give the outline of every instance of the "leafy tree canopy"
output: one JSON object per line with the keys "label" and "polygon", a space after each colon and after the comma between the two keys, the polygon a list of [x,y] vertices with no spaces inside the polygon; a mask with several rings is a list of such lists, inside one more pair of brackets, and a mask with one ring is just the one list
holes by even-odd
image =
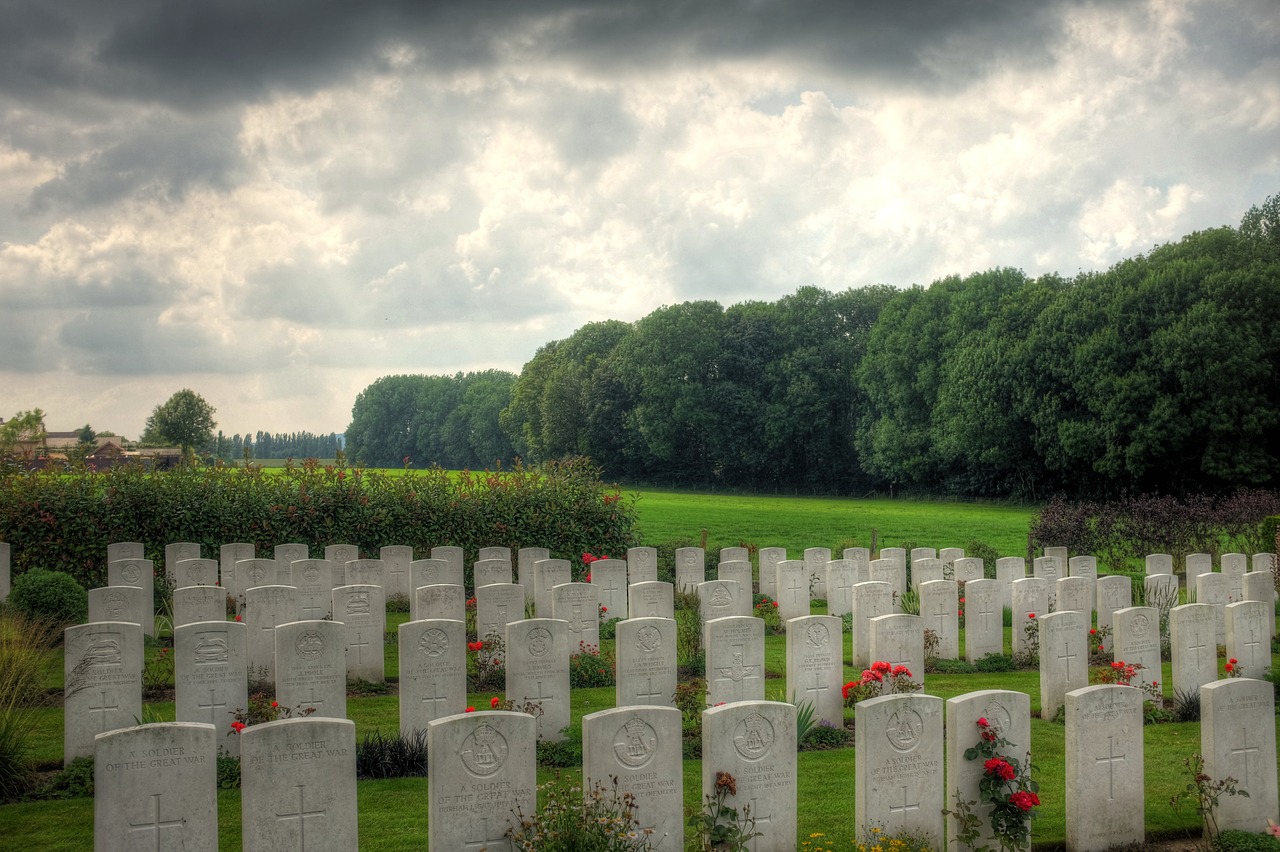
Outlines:
{"label": "leafy tree canopy", "polygon": [[157,406],[146,422],[142,442],[149,445],[172,444],[182,448],[185,455],[189,455],[193,449],[211,443],[216,422],[212,417],[216,410],[198,394],[188,388],[175,393],[164,403]]}

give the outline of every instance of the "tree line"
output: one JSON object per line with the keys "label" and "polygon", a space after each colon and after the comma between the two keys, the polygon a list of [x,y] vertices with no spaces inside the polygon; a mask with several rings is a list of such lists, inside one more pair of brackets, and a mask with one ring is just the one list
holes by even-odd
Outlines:
{"label": "tree line", "polygon": [[1019,270],[999,268],[902,290],[882,285],[834,293],[808,286],[775,302],[689,302],[661,308],[636,322],[598,321],[541,347],[520,372],[383,377],[359,394],[347,433],[349,457],[377,466],[437,462],[446,467],[483,467],[521,457],[532,462],[587,454],[613,479],[661,484],[842,494],[905,491],[1041,500],[1052,494],[1187,493],[1275,485],[1280,469],[1280,195],[1248,212],[1238,227],[1200,231],[1099,272],[1031,278]]}
{"label": "tree line", "polygon": [[342,436],[332,432],[324,436],[306,431],[273,434],[265,431],[242,435],[237,433],[227,438],[220,430],[207,447],[213,457],[227,461],[238,461],[246,459],[304,459],[308,458],[333,459],[343,446]]}

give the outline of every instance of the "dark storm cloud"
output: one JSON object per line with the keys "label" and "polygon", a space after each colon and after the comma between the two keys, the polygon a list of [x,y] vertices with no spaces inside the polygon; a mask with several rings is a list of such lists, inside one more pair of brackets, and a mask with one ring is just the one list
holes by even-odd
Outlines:
{"label": "dark storm cloud", "polygon": [[66,318],[56,333],[67,367],[80,374],[114,376],[166,375],[184,373],[203,373],[241,374],[283,367],[282,344],[275,341],[257,341],[251,351],[239,351],[221,342],[212,330],[191,323],[171,324],[163,322],[158,314],[104,310],[78,312]]}

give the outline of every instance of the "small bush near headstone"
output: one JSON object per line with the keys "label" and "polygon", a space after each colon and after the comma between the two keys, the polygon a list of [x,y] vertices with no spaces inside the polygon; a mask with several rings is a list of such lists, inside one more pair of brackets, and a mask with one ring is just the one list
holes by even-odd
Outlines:
{"label": "small bush near headstone", "polygon": [[537,799],[541,804],[536,813],[526,814],[517,806],[515,815],[520,824],[511,832],[511,846],[517,850],[590,850],[594,852],[617,852],[652,849],[652,838],[640,825],[635,797],[629,792],[620,792],[616,777],[609,789],[596,782],[585,795],[582,789],[562,780],[558,777],[553,781],[538,786]]}
{"label": "small bush near headstone", "polygon": [[348,679],[347,688],[348,696],[364,696],[387,695],[391,693],[390,685],[384,681],[371,681],[361,678]]}
{"label": "small bush near headstone", "polygon": [[582,748],[581,728],[565,730],[566,739],[556,742],[539,739],[536,743],[536,761],[539,766],[553,768],[580,768],[582,763]]}
{"label": "small bush near headstone", "polygon": [[174,657],[171,647],[151,646],[144,660],[144,668],[142,678],[143,699],[150,701],[161,700],[175,687],[174,677],[175,673]]}
{"label": "small bush near headstone", "polygon": [[388,612],[397,613],[407,613],[411,612],[411,603],[410,599],[406,594],[398,593],[394,593],[387,597],[386,602],[386,608]]}
{"label": "small bush near headstone", "polygon": [[601,653],[598,646],[590,646],[580,643],[578,653],[570,655],[569,664],[570,687],[575,688],[607,687],[615,685],[615,661],[611,653]]}
{"label": "small bush near headstone", "polygon": [[1215,852],[1277,852],[1280,848],[1280,839],[1268,833],[1258,834],[1232,829],[1223,831],[1212,841],[1211,848]]}
{"label": "small bush near headstone", "polygon": [[998,654],[989,654],[974,662],[971,669],[975,672],[989,673],[1000,672],[1010,672],[1018,669],[1012,657]]}
{"label": "small bush near headstone", "polygon": [[984,577],[991,579],[996,579],[995,567],[997,561],[1001,556],[999,550],[995,547],[979,540],[969,540],[965,546],[965,554],[969,557],[982,559],[984,564]]}
{"label": "small bush near headstone", "polygon": [[28,797],[33,800],[53,800],[92,797],[94,793],[94,761],[92,757],[83,756],[74,759],[67,766],[56,773],[45,786]]}
{"label": "small bush near headstone", "polygon": [[48,619],[59,627],[83,622],[87,616],[88,598],[86,590],[71,576],[63,572],[36,569],[14,578],[8,600],[9,604],[22,613],[35,618]]}
{"label": "small bush near headstone", "polygon": [[409,733],[386,734],[379,730],[367,732],[357,745],[356,754],[356,765],[357,777],[362,780],[408,777],[425,777],[428,773],[427,739],[425,730],[415,730]]}
{"label": "small bush near headstone", "polygon": [[220,789],[235,789],[241,787],[240,759],[224,751],[220,751],[217,757],[216,770],[217,784]]}
{"label": "small bush near headstone", "polygon": [[844,747],[850,739],[850,732],[843,728],[835,726],[825,720],[820,721],[808,729],[800,741],[800,750],[804,751],[813,750],[827,750]]}
{"label": "small bush near headstone", "polygon": [[616,637],[617,622],[621,621],[621,618],[611,618],[601,623],[599,630],[599,635],[601,640],[614,640]]}

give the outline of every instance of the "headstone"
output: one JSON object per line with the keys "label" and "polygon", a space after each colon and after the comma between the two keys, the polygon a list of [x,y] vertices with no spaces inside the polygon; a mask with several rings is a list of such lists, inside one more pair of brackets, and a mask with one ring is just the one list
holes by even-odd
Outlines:
{"label": "headstone", "polygon": [[144,593],[143,602],[142,628],[145,635],[155,636],[154,572],[152,561],[143,559],[125,559],[108,563],[108,586],[130,586],[141,588]]}
{"label": "headstone", "polygon": [[1204,773],[1214,780],[1232,776],[1249,796],[1221,796],[1214,814],[1218,830],[1240,830],[1255,834],[1275,817],[1279,804],[1277,786],[1277,753],[1275,723],[1275,701],[1273,685],[1266,681],[1245,677],[1220,680],[1201,687],[1201,753],[1204,758]]}
{"label": "headstone", "polygon": [[245,591],[246,601],[244,621],[248,628],[247,647],[250,680],[273,682],[276,676],[275,643],[274,629],[281,624],[297,621],[299,614],[295,587],[290,586],[269,585],[249,588]]}
{"label": "headstone", "polygon": [[809,702],[814,710],[814,723],[824,721],[835,727],[843,727],[843,699],[841,693],[843,669],[843,645],[840,618],[830,615],[811,615],[786,621],[786,675],[789,697],[798,708],[803,702]]}
{"label": "headstone", "polygon": [[954,580],[965,583],[984,578],[985,569],[983,559],[976,557],[961,557],[954,560]]}
{"label": "headstone", "polygon": [[910,672],[911,679],[923,686],[924,680],[923,618],[919,616],[899,613],[875,617],[870,620],[870,639],[869,656],[873,662],[884,661],[894,666],[905,666]]}
{"label": "headstone", "polygon": [[506,635],[507,624],[524,619],[526,598],[523,588],[516,584],[491,584],[477,589],[476,596],[476,641],[483,641],[492,634],[500,639]]}
{"label": "headstone", "polygon": [[748,616],[731,616],[706,621],[703,626],[708,704],[713,706],[721,702],[730,702],[764,700],[764,625],[761,619]]}
{"label": "headstone", "polygon": [[428,777],[428,848],[434,850],[511,850],[507,829],[520,827],[515,813],[532,814],[536,811],[536,720],[524,712],[482,711],[449,716],[432,721],[427,730],[429,772]]}
{"label": "headstone", "polygon": [[616,706],[645,705],[674,706],[674,697],[678,678],[676,663],[677,631],[676,622],[668,618],[638,617],[619,622],[617,626],[616,641],[617,666],[616,677]]}
{"label": "headstone", "polygon": [[495,560],[503,560],[510,564],[512,556],[511,549],[505,546],[486,546],[479,548],[478,554],[478,561]]}
{"label": "headstone", "polygon": [[1055,582],[1056,594],[1056,611],[1077,611],[1085,615],[1087,621],[1092,622],[1093,614],[1090,599],[1090,586],[1089,581],[1082,577],[1062,577]]}
{"label": "headstone", "polygon": [[758,550],[758,557],[760,592],[773,600],[777,600],[777,563],[787,560],[786,547],[766,547]]}
{"label": "headstone", "polygon": [[257,586],[278,585],[285,585],[292,586],[292,577],[290,572],[283,583],[279,582],[279,573],[277,564],[274,559],[255,559],[237,561],[234,568],[239,595],[243,600],[246,590]]}
{"label": "headstone", "polygon": [[286,576],[285,572],[291,570],[290,567],[294,561],[304,560],[310,558],[308,545],[300,543],[287,543],[276,545],[273,550],[273,558],[278,564],[278,577],[282,578]]}
{"label": "headstone", "polygon": [[6,542],[0,542],[0,601],[7,600],[11,587],[11,546]]}
{"label": "headstone", "polygon": [[523,587],[528,598],[532,603],[534,590],[534,579],[533,566],[539,561],[551,558],[548,548],[532,547],[519,548],[517,555],[517,583]]}
{"label": "headstone", "polygon": [[1002,557],[996,560],[996,580],[1001,583],[1002,601],[1002,607],[1012,608],[1012,583],[1017,580],[1026,578],[1026,568],[1025,559],[1018,557]]}
{"label": "headstone", "polygon": [[965,557],[965,552],[963,548],[951,547],[943,548],[938,551],[938,557],[944,564],[949,562],[953,563]]}
{"label": "headstone", "polygon": [[1033,573],[1034,577],[1046,579],[1052,582],[1065,575],[1064,568],[1064,564],[1059,562],[1056,557],[1048,556],[1036,558],[1033,562]]}
{"label": "headstone", "polygon": [[958,583],[954,580],[937,580],[924,583],[920,588],[920,615],[923,629],[932,630],[937,637],[936,656],[941,659],[959,659],[959,625],[958,621],[959,605]]}
{"label": "headstone", "polygon": [[216,852],[218,845],[217,790],[217,736],[212,725],[186,722],[167,722],[120,729],[98,735],[95,744],[94,777],[94,848],[99,850],[154,849],[206,850]]}
{"label": "headstone", "polygon": [[942,560],[933,557],[922,557],[911,564],[911,586],[913,590],[918,590],[922,583],[938,581],[945,579]]}
{"label": "headstone", "polygon": [[347,562],[345,568],[345,582],[341,585],[376,585],[386,589],[386,564],[380,559],[361,559]]}
{"label": "headstone", "polygon": [[1221,561],[1221,572],[1226,581],[1227,586],[1225,603],[1233,603],[1242,599],[1241,579],[1250,567],[1248,557],[1241,553],[1223,554]]}
{"label": "headstone", "polygon": [[212,586],[217,585],[219,581],[219,561],[212,559],[193,558],[180,560],[173,564],[173,571],[172,576],[175,588],[189,586],[207,585]]}
{"label": "headstone", "polygon": [[736,780],[736,794],[727,795],[723,803],[743,814],[748,810],[760,835],[752,841],[754,852],[795,852],[797,831],[797,747],[796,708],[790,704],[768,701],[745,701],[710,708],[703,713],[702,790],[704,797],[715,794],[717,773],[726,772]]}
{"label": "headstone", "polygon": [[906,592],[907,588],[905,562],[898,559],[883,559],[873,560],[869,565],[869,576],[873,582],[888,582],[894,591],[894,603],[895,609],[900,609],[902,595]]}
{"label": "headstone", "polygon": [[385,663],[384,638],[386,631],[386,603],[382,587],[367,585],[347,585],[330,590],[333,619],[344,626],[343,635],[346,677],[377,683],[385,680]]}
{"label": "headstone", "polygon": [[143,589],[131,586],[110,586],[87,590],[88,610],[88,623],[111,622],[124,622],[137,624],[141,627],[146,620],[146,594]]}
{"label": "headstone", "polygon": [[1098,578],[1097,571],[1096,557],[1087,555],[1073,557],[1068,561],[1068,576],[1084,578],[1088,582],[1089,596],[1089,606],[1091,612],[1097,610],[1097,599],[1096,586]]}
{"label": "headstone", "polygon": [[635,584],[628,587],[628,612],[631,618],[654,617],[675,619],[673,584],[655,581]]}
{"label": "headstone", "polygon": [[[195,585],[198,583],[183,582],[177,571],[177,562],[201,558],[200,544],[192,542],[176,542],[165,545],[165,554],[164,567],[166,580],[171,587],[186,585]],[[211,583],[216,581],[216,571],[211,580],[205,581]]]}
{"label": "headstone", "polygon": [[438,585],[453,585],[464,586],[464,573],[461,568],[442,559],[432,559],[413,560],[410,564],[410,581],[415,589],[423,586]]}
{"label": "headstone", "polygon": [[890,547],[888,548],[882,548],[879,553],[877,558],[884,560],[893,560],[905,564],[907,560],[907,552],[904,548],[898,547]]}
{"label": "headstone", "polygon": [[1112,575],[1099,578],[1097,582],[1097,628],[1112,627],[1113,612],[1132,606],[1132,582],[1127,575]]}
{"label": "headstone", "polygon": [[869,574],[870,552],[868,548],[854,547],[845,549],[842,553],[843,558],[849,560],[853,563],[855,574],[855,584],[861,582],[870,582]]}
{"label": "headstone", "polygon": [[248,709],[246,627],[243,623],[222,620],[186,624],[174,629],[175,717],[179,722],[199,722],[213,725],[217,733],[218,748],[239,756],[240,740],[232,732],[235,710]]}
{"label": "headstone", "polygon": [[973,663],[990,654],[1000,655],[1004,653],[1003,631],[1003,611],[1000,605],[1000,581],[983,579],[969,582],[965,589],[965,657],[968,662]]}
{"label": "headstone", "polygon": [[1215,635],[1216,616],[1212,607],[1208,604],[1196,603],[1173,607],[1169,617],[1172,685],[1175,695],[1194,693],[1203,685],[1217,679],[1217,645]]}
{"label": "headstone", "polygon": [[558,619],[537,618],[517,621],[508,625],[506,639],[506,698],[519,704],[531,702],[539,705],[542,712],[537,717],[537,737],[549,741],[564,740],[563,730],[570,722],[569,637],[568,623]]}
{"label": "headstone", "polygon": [[346,644],[345,625],[335,621],[309,620],[284,623],[275,629],[276,649],[276,701],[295,712],[312,708],[316,717],[346,718]]}
{"label": "headstone", "polygon": [[680,852],[684,849],[682,766],[682,719],[680,711],[672,707],[644,706],[622,706],[583,716],[583,789],[588,792],[597,787],[612,791],[616,788],[618,795],[633,795],[640,830],[648,833],[652,849]]}
{"label": "headstone", "polygon": [[399,702],[401,731],[406,734],[419,730],[426,730],[431,721],[464,712],[467,701],[467,639],[465,621],[444,619],[428,619],[402,623],[398,629],[400,688]]}
{"label": "headstone", "polygon": [[1202,574],[1196,578],[1196,602],[1210,605],[1214,608],[1215,618],[1215,640],[1217,644],[1225,644],[1225,606],[1227,602],[1228,578],[1222,574]]}
{"label": "headstone", "polygon": [[1236,658],[1243,676],[1262,679],[1272,666],[1270,638],[1265,620],[1269,612],[1274,619],[1274,609],[1271,604],[1258,601],[1243,601],[1225,606],[1226,651],[1228,658]]}
{"label": "headstone", "polygon": [[1067,848],[1091,852],[1142,843],[1144,838],[1144,816],[1143,693],[1134,687],[1112,684],[1103,684],[1071,690],[1065,695],[1066,743],[1066,782],[1065,795]]}
{"label": "headstone", "polygon": [[385,567],[384,588],[387,599],[397,596],[408,598],[413,588],[410,577],[410,565],[414,560],[413,546],[401,545],[388,545],[380,548],[379,557]]}
{"label": "headstone", "polygon": [[568,626],[568,645],[570,654],[598,653],[600,644],[600,612],[599,591],[594,585],[587,583],[566,583],[553,587],[552,592],[552,617],[566,622]]}
{"label": "headstone", "polygon": [[107,563],[125,560],[141,560],[145,559],[144,545],[140,542],[117,542],[108,544],[107,551]]}
{"label": "headstone", "polygon": [[334,618],[333,601],[333,575],[338,566],[327,560],[307,559],[295,561],[292,565],[294,585],[298,592],[298,597],[300,617],[305,620]]}
{"label": "headstone", "polygon": [[1251,572],[1269,572],[1274,570],[1275,564],[1275,554],[1267,552],[1253,554],[1251,562]]}
{"label": "headstone", "polygon": [[345,719],[312,716],[286,719],[246,727],[241,734],[241,816],[244,852],[273,852],[285,849],[321,849],[353,852],[358,849],[355,723]]}
{"label": "headstone", "polygon": [[94,737],[101,733],[134,725],[142,717],[141,676],[144,667],[142,630],[137,624],[118,622],[102,622],[68,627],[64,632],[64,765],[69,764],[75,757],[94,755]]}
{"label": "headstone", "polygon": [[[975,847],[1000,848],[1000,843],[990,829],[991,804],[980,800],[980,785],[985,776],[983,759],[966,760],[964,752],[978,743],[984,729],[977,724],[980,719],[985,720],[989,730],[1004,738],[1009,744],[1001,753],[1018,760],[1023,769],[1030,765],[1031,749],[1029,696],[1023,692],[993,689],[970,692],[945,700],[946,738],[946,767],[948,806],[958,799],[967,802],[977,802],[973,812],[981,821],[977,843],[972,846],[959,844],[956,835],[957,824],[953,818],[946,821],[947,841],[950,849],[967,852]],[[1023,848],[1030,849],[1029,841]]]}
{"label": "headstone", "polygon": [[705,581],[705,554],[702,548],[690,547],[677,548],[675,553],[676,571],[676,589],[682,593],[690,593],[696,590],[697,585]]}
{"label": "headstone", "polygon": [[1194,587],[1194,578],[1205,573],[1211,573],[1213,569],[1213,556],[1208,553],[1192,553],[1185,556],[1185,570],[1188,586]]}
{"label": "headstone", "polygon": [[452,570],[460,572],[465,572],[465,554],[463,548],[456,546],[438,546],[431,549],[430,554],[430,558],[435,559],[442,559],[450,565]]}
{"label": "headstone", "polygon": [[498,584],[512,584],[514,578],[510,561],[501,559],[477,560],[473,565],[473,576],[475,589],[485,585]]}
{"label": "headstone", "polygon": [[210,585],[180,587],[173,592],[173,624],[174,628],[187,624],[209,621],[225,621],[227,604],[226,596],[222,587]]}
{"label": "headstone", "polygon": [[943,771],[943,700],[939,697],[917,693],[886,695],[855,704],[855,829],[858,840],[871,844],[877,842],[871,829],[880,828],[886,837],[909,833],[928,842],[928,848],[942,849],[945,838],[943,809],[945,802]]}
{"label": "headstone", "polygon": [[572,572],[569,560],[555,559],[539,561],[534,566],[534,578],[535,586],[534,597],[535,613],[539,618],[550,617],[552,610],[552,599],[551,592],[554,586],[572,582]]}
{"label": "headstone", "polygon": [[828,562],[826,578],[828,614],[838,616],[852,612],[852,597],[855,574],[854,564],[851,560],[839,559]]}
{"label": "headstone", "polygon": [[[1012,582],[1012,621],[1011,638],[1012,650],[1015,655],[1028,652],[1027,626],[1032,619],[1033,614],[1037,619],[1047,613],[1047,583],[1045,579],[1036,577],[1016,580]],[[1043,636],[1040,636],[1039,643],[1041,650],[1044,645]]]}
{"label": "headstone", "polygon": [[411,606],[411,618],[415,620],[438,619],[466,620],[466,597],[464,587],[460,584],[437,584],[416,588]]}
{"label": "headstone", "polygon": [[1270,570],[1256,570],[1245,574],[1242,580],[1242,596],[1244,600],[1265,602],[1270,608],[1264,617],[1264,622],[1268,628],[1268,637],[1274,637],[1276,633],[1276,622],[1274,604],[1276,594],[1274,582],[1275,578]]}
{"label": "headstone", "polygon": [[914,569],[918,561],[925,559],[938,559],[938,554],[935,548],[917,547],[910,550],[909,555],[911,568]]}
{"label": "headstone", "polygon": [[1053,720],[1059,707],[1065,704],[1067,693],[1088,686],[1088,620],[1082,612],[1064,611],[1038,617],[1040,649],[1040,695],[1041,717],[1046,720]]}
{"label": "headstone", "polygon": [[748,548],[739,546],[737,547],[725,547],[720,550],[717,562],[736,561],[750,561],[750,552]]}
{"label": "headstone", "polygon": [[750,590],[754,588],[753,571],[752,564],[748,561],[721,562],[717,567],[717,580],[730,580],[738,583],[743,590]]}
{"label": "headstone", "polygon": [[628,584],[657,581],[657,550],[653,547],[635,547],[627,549],[626,563],[628,570]]}
{"label": "headstone", "polygon": [[1158,553],[1156,554],[1148,554],[1145,558],[1145,572],[1148,575],[1161,574],[1174,574],[1173,558],[1171,554],[1165,553]]}
{"label": "headstone", "polygon": [[797,560],[787,560],[778,563],[776,571],[777,575],[778,609],[779,615],[783,621],[798,617],[809,615],[811,608],[811,589],[808,569],[804,562]]}
{"label": "headstone", "polygon": [[590,582],[597,587],[601,604],[609,609],[606,619],[628,617],[628,596],[627,563],[619,560],[598,560],[590,565]]}
{"label": "headstone", "polygon": [[1060,570],[1059,576],[1066,576],[1065,571],[1069,561],[1069,549],[1066,547],[1056,546],[1044,547],[1043,556],[1056,559]]}
{"label": "headstone", "polygon": [[1138,671],[1138,677],[1132,682],[1133,686],[1146,685],[1160,682],[1162,669],[1159,610],[1149,607],[1134,607],[1119,610],[1114,614],[1113,643],[1113,659],[1131,664],[1140,664],[1143,668]]}
{"label": "headstone", "polygon": [[[751,606],[749,597],[745,595],[738,582],[714,580],[699,584],[696,590],[699,598],[700,611],[704,622],[723,617],[745,615],[750,612]],[[744,602],[747,610],[743,611]]]}
{"label": "headstone", "polygon": [[855,585],[854,590],[853,617],[853,658],[852,662],[855,669],[864,669],[870,665],[870,637],[871,633],[870,619],[892,613],[893,594],[891,585],[881,582],[867,582]]}
{"label": "headstone", "polygon": [[346,583],[346,563],[360,558],[358,546],[350,544],[341,543],[325,546],[325,558],[335,565],[333,579],[335,588]]}
{"label": "headstone", "polygon": [[831,548],[814,547],[805,549],[803,556],[804,562],[809,573],[810,585],[814,599],[825,600],[827,595],[825,580],[825,571],[827,563],[831,560]]}

